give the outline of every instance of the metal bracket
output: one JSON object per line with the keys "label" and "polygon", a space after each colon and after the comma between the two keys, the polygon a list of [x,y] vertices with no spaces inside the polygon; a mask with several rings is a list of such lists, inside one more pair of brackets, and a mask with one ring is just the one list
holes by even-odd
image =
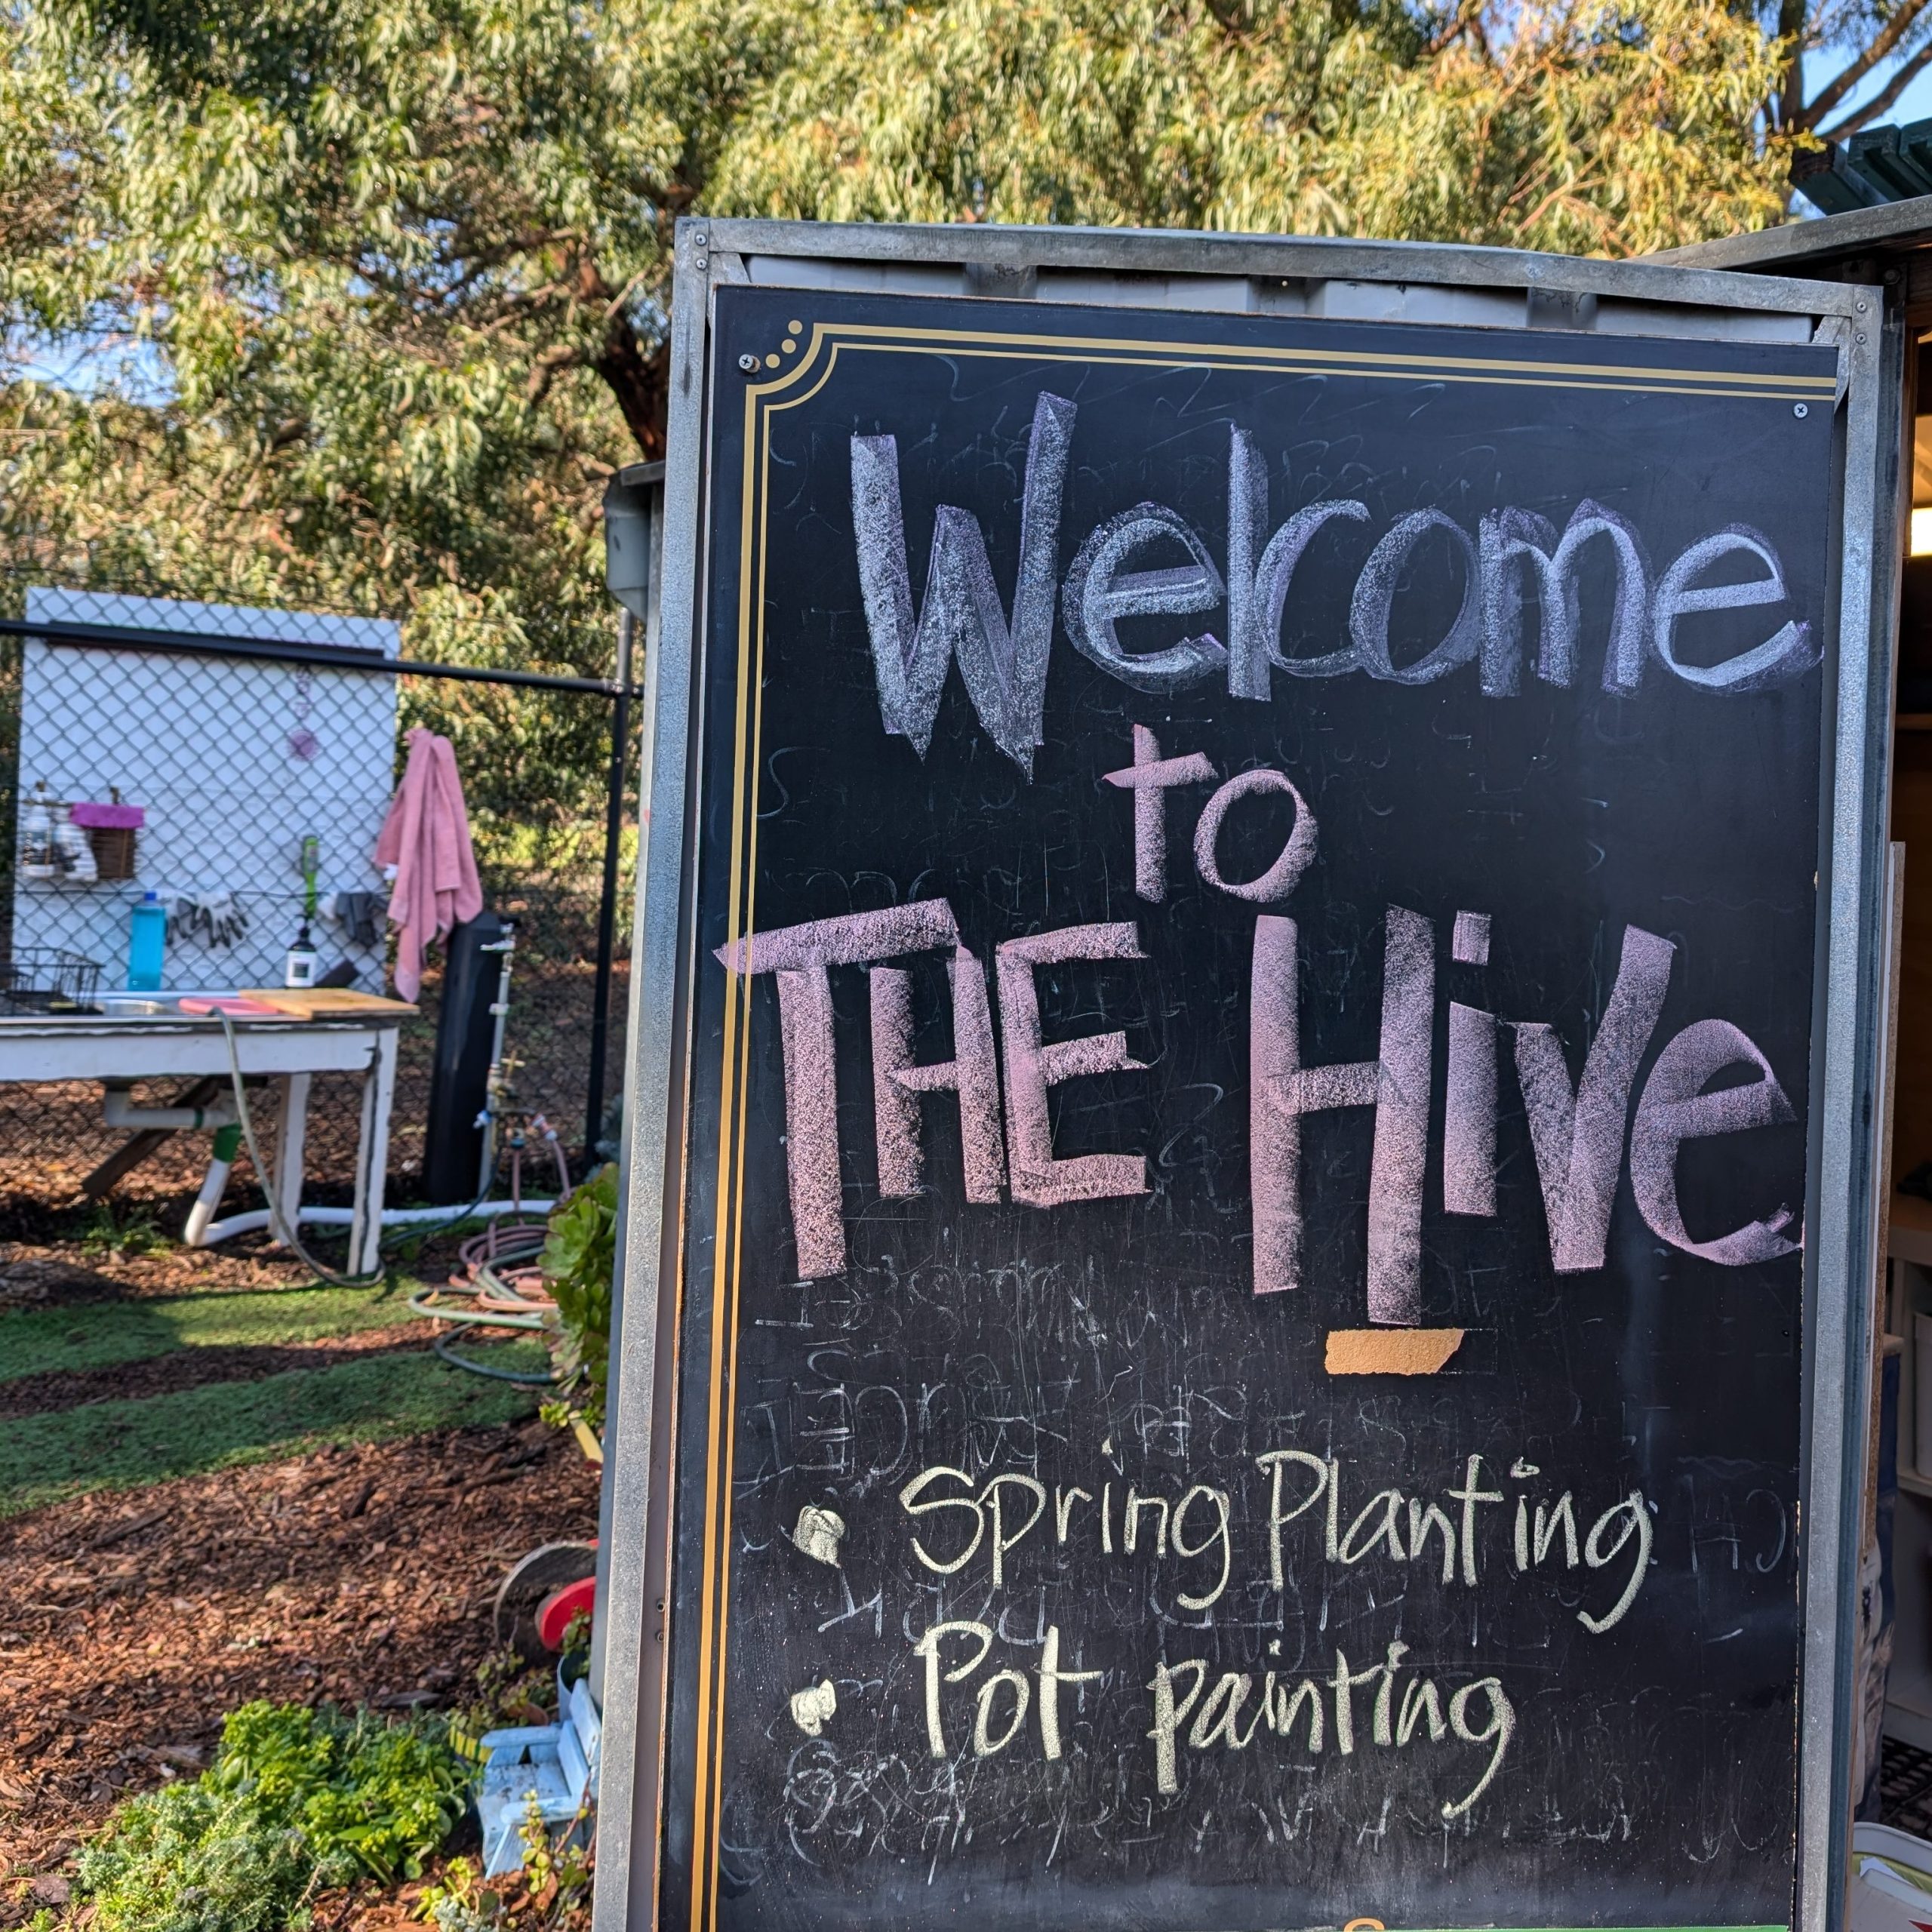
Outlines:
{"label": "metal bracket", "polygon": [[1834,411],[1843,405],[1848,386],[1854,334],[1853,318],[1841,315],[1828,315],[1820,318],[1814,327],[1813,343],[1832,346],[1838,352]]}

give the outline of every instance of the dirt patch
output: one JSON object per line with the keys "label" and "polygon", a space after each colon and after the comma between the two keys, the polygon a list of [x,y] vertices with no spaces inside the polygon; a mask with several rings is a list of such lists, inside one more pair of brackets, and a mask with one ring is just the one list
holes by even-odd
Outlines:
{"label": "dirt patch", "polygon": [[[97,1241],[63,1237],[57,1231],[45,1241],[0,1241],[0,1311],[195,1294],[247,1291],[307,1285],[315,1279],[313,1271],[281,1249],[265,1231],[243,1234],[211,1249],[189,1250],[170,1242],[134,1254],[102,1248]],[[403,1274],[435,1283],[460,1269],[460,1247],[478,1229],[473,1223],[460,1236],[441,1231],[386,1238],[393,1265]],[[326,1266],[344,1267],[343,1230],[303,1229],[301,1238]],[[184,1202],[180,1214],[163,1220],[163,1228],[177,1229],[187,1210]],[[10,1225],[0,1207],[0,1228]]]}
{"label": "dirt patch", "polygon": [[490,1605],[506,1570],[537,1544],[595,1535],[597,1473],[557,1432],[534,1424],[447,1432],[380,1445],[326,1449],[282,1462],[63,1503],[0,1524],[0,1927],[25,1922],[34,1909],[24,1881],[53,1874],[123,1795],[192,1773],[208,1761],[226,1712],[254,1698],[391,1707],[464,1701],[494,1643]]}
{"label": "dirt patch", "polygon": [[195,1292],[241,1291],[305,1284],[313,1278],[308,1268],[260,1240],[243,1237],[218,1249],[191,1250],[171,1246],[134,1255],[95,1251],[75,1241],[45,1244],[0,1243],[0,1309],[85,1303]]}
{"label": "dirt patch", "polygon": [[414,1321],[316,1342],[268,1345],[194,1346],[155,1357],[93,1370],[54,1370],[0,1382],[0,1419],[49,1413],[101,1401],[142,1399],[214,1383],[256,1380],[296,1370],[320,1371],[361,1355],[428,1347],[430,1325]]}

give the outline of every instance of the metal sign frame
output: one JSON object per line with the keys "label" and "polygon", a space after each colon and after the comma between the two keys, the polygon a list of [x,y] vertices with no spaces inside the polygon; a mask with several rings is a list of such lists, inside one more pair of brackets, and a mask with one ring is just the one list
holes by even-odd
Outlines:
{"label": "metal sign frame", "polygon": [[696,798],[712,291],[727,284],[995,297],[1169,310],[1297,313],[1492,328],[1541,327],[1687,339],[1824,340],[1839,350],[1835,627],[1826,657],[1819,860],[1821,902],[1807,1171],[1802,1509],[1807,1539],[1801,1605],[1796,1926],[1829,1932],[1844,1920],[1852,1719],[1852,1615],[1869,1404],[1872,1293],[1884,1183],[1875,1149],[1884,961],[1879,958],[1889,786],[1894,605],[1903,515],[1897,485],[1903,337],[1884,326],[1879,290],[1700,269],[1586,260],[1460,246],[1075,229],[863,226],[686,218],[676,228],[660,628],[645,670],[640,850],[625,1097],[627,1148],[618,1260],[624,1315],[611,1386],[596,1932],[639,1932],[657,1924],[669,1604],[672,1444],[688,1124]]}

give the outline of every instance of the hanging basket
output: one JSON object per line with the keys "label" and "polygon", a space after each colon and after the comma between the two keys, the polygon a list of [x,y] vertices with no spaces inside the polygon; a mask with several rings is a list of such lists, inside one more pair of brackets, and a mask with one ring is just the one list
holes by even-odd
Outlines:
{"label": "hanging basket", "polygon": [[87,832],[100,879],[103,881],[128,881],[136,877],[137,838],[146,817],[143,808],[118,803],[104,804],[81,802],[72,807],[71,821]]}

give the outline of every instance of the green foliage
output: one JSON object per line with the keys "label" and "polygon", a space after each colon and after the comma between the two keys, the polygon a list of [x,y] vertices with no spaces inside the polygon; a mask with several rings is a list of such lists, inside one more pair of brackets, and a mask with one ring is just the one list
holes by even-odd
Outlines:
{"label": "green foliage", "polygon": [[104,1257],[115,1264],[166,1247],[170,1243],[148,1211],[133,1205],[118,1211],[113,1203],[104,1201],[95,1203],[90,1213],[79,1241],[82,1252],[91,1257]]}
{"label": "green foliage", "polygon": [[427,1888],[419,1906],[419,1915],[438,1932],[549,1932],[549,1928],[580,1926],[590,1903],[593,1870],[579,1829],[569,1832],[562,1844],[555,1844],[534,1803],[520,1832],[525,1848],[518,1872],[486,1881],[466,1858],[451,1860],[439,1883]]}
{"label": "green foliage", "polygon": [[581,1369],[587,1391],[577,1411],[592,1428],[601,1426],[605,1411],[615,1258],[618,1170],[613,1161],[604,1165],[551,1213],[547,1237],[540,1260],[550,1292],[556,1303],[565,1339],[565,1372]]}
{"label": "green foliage", "polygon": [[[1882,45],[1910,62],[1926,51],[1901,0],[19,0],[0,16],[0,302],[15,337],[93,347],[84,383],[0,382],[0,560],[18,580],[397,616],[412,657],[603,674],[612,661],[612,614],[601,586],[598,496],[613,468],[661,450],[672,223],[683,214],[1164,226],[1456,240],[1622,256],[1777,220],[1792,148],[1809,139],[1800,57],[1829,42],[1860,75]],[[405,715],[454,739],[483,838],[557,838],[593,812],[605,757],[600,704],[469,686],[409,692]]]}
{"label": "green foliage", "polygon": [[1484,9],[1367,0],[1251,0],[1240,5],[1154,0],[966,0],[923,8],[828,0],[771,91],[774,113],[746,118],[719,158],[713,200],[778,214],[843,219],[1068,222],[1458,240],[1608,255],[1641,252],[1775,220],[1789,149],[1759,118],[1778,73],[1777,50],[1747,11],[1698,0],[1552,0],[1509,8],[1507,33],[1484,31]]}
{"label": "green foliage", "polygon": [[441,1844],[466,1804],[466,1771],[435,1718],[386,1724],[370,1715],[254,1702],[229,1715],[215,1763],[198,1779],[125,1802],[100,1840],[81,1853],[78,1879],[100,1932],[275,1932],[308,1922],[304,1906],[315,1892],[367,1875],[386,1883],[420,1875],[423,1860]]}

